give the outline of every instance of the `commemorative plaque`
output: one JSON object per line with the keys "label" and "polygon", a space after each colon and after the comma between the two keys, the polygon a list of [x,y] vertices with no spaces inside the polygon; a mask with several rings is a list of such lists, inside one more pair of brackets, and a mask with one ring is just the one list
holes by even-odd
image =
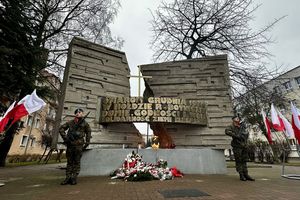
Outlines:
{"label": "commemorative plaque", "polygon": [[198,100],[187,100],[178,98],[156,97],[150,97],[145,101],[140,97],[104,97],[102,100],[102,105],[100,121],[101,123],[122,122],[153,122],[176,123],[182,123],[203,125],[207,125],[206,110],[206,104]]}

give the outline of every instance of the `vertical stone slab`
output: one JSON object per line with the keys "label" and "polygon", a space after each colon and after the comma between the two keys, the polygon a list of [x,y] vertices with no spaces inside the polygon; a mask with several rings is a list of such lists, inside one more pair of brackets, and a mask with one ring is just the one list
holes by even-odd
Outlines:
{"label": "vertical stone slab", "polygon": [[90,113],[86,120],[90,125],[92,129],[92,138],[91,142],[94,146],[117,147],[137,147],[138,143],[142,141],[141,135],[132,123],[118,123],[102,125],[99,124],[100,111],[101,107],[101,99],[107,96],[118,97],[122,96],[129,97],[130,93],[129,78],[130,72],[125,53],[120,51],[83,40],[79,38],[74,38],[70,44],[69,49],[68,58],[64,75],[62,91],[63,91],[62,103],[63,108],[60,113],[62,123],[73,118],[74,116],[74,110],[79,107],[84,109],[85,113],[91,112]]}
{"label": "vertical stone slab", "polygon": [[177,148],[191,148],[208,147],[216,149],[222,149],[229,148],[230,138],[225,135],[224,131],[225,127],[231,123],[231,118],[233,114],[230,92],[229,70],[227,58],[226,54],[221,56],[215,56],[198,59],[185,60],[145,65],[141,65],[142,74],[153,78],[145,80],[148,85],[156,97],[177,97],[192,100],[200,100],[207,103],[207,112],[208,126],[202,126],[186,124],[165,124],[166,129],[173,139]]}

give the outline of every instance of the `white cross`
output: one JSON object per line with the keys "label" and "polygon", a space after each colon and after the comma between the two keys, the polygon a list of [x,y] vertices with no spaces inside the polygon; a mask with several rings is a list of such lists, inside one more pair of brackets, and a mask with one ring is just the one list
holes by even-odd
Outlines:
{"label": "white cross", "polygon": [[148,78],[149,79],[153,77],[151,76],[142,76],[141,73],[140,66],[138,66],[138,75],[137,76],[135,75],[130,76],[132,75],[130,75],[126,77],[133,78],[138,78],[138,97],[140,97],[140,90],[141,86],[140,85],[141,83],[140,82],[141,78]]}

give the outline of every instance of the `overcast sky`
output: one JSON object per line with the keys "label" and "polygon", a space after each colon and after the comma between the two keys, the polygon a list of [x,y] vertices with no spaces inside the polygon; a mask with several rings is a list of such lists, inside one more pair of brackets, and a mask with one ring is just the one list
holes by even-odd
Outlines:
{"label": "overcast sky", "polygon": [[[284,19],[279,22],[272,30],[270,34],[276,41],[276,43],[269,46],[269,51],[274,55],[273,60],[268,67],[283,66],[283,70],[288,70],[300,65],[300,18],[299,16],[300,0],[254,0],[258,4],[262,4],[255,14],[256,19],[253,23],[253,29],[259,29],[272,22],[276,18],[287,15]],[[120,50],[125,51],[132,76],[138,74],[137,66],[141,64],[147,64],[151,63],[151,58],[153,53],[149,47],[151,36],[150,27],[151,29],[150,21],[152,18],[150,10],[154,11],[161,1],[159,0],[121,0],[122,7],[120,8],[119,13],[113,25],[111,26],[113,34],[120,36],[125,40],[124,47]],[[131,80],[131,96],[137,96],[137,80]]]}

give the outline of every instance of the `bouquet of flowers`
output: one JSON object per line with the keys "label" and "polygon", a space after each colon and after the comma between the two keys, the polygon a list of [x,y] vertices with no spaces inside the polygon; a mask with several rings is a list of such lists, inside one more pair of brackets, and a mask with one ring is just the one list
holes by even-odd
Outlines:
{"label": "bouquet of flowers", "polygon": [[[125,180],[126,181],[146,181],[155,179],[164,180],[170,180],[174,178],[174,174],[173,176],[174,169],[169,169],[167,166],[167,161],[161,159],[156,163],[158,164],[147,163],[142,160],[142,156],[139,155],[134,152],[133,152],[129,154],[128,154],[124,160],[122,167],[115,170],[111,173],[111,179],[116,179],[120,178]],[[178,175],[177,175],[177,177],[183,177]]]}
{"label": "bouquet of flowers", "polygon": [[166,168],[168,164],[167,161],[163,160],[164,159],[159,159],[157,163],[157,167],[160,168]]}

